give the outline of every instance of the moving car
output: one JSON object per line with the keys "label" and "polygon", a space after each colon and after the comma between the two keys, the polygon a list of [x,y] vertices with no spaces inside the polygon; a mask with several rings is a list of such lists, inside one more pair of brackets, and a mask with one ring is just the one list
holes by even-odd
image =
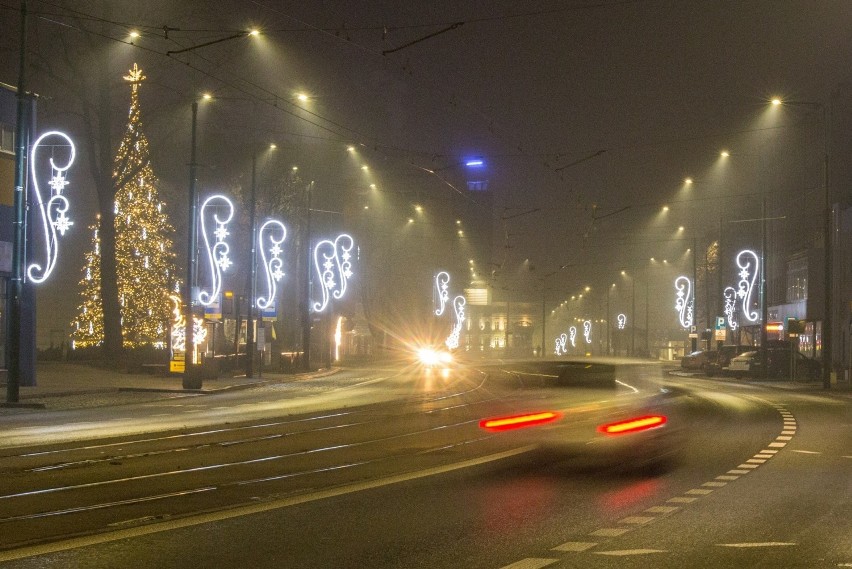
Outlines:
{"label": "moving car", "polygon": [[496,395],[501,393],[500,404],[503,409],[482,419],[479,426],[484,430],[502,436],[516,437],[520,443],[534,444],[549,450],[580,452],[585,456],[615,462],[622,466],[664,465],[674,457],[679,447],[680,425],[674,414],[676,395],[653,380],[662,377],[660,367],[647,365],[591,363],[587,360],[560,361],[505,364],[480,370],[487,376],[483,386]]}

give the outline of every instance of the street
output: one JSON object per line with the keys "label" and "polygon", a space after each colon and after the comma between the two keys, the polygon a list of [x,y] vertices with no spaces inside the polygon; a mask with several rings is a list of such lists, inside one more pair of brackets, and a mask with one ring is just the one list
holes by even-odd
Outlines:
{"label": "street", "polygon": [[3,461],[0,506],[3,567],[465,567],[498,568],[643,566],[670,567],[839,567],[852,565],[852,418],[848,397],[751,384],[673,376],[660,369],[659,381],[678,393],[679,417],[688,424],[688,439],[674,465],[664,470],[592,465],[578,457],[541,452],[480,431],[476,422],[488,412],[496,397],[475,374],[383,369],[351,370],[307,382],[268,385],[230,394],[170,399],[118,407],[3,415],[1,440]]}

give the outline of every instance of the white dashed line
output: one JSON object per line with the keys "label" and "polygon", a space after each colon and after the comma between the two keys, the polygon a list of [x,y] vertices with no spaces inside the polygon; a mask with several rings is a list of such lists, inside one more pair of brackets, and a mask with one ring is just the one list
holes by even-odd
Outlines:
{"label": "white dashed line", "polygon": [[753,464],[763,464],[768,461],[765,459],[761,459],[753,458],[747,460],[746,463]]}
{"label": "white dashed line", "polygon": [[727,485],[727,482],[723,482],[711,481],[710,482],[706,482],[702,484],[702,486],[709,487],[723,487]]}
{"label": "white dashed line", "polygon": [[774,457],[774,455],[770,454],[765,454],[762,453],[754,455],[754,458],[763,459],[769,459]]}
{"label": "white dashed line", "polygon": [[782,435],[777,437],[776,436],[776,440],[783,441],[788,441],[792,440],[793,437],[791,436],[786,436]]}
{"label": "white dashed line", "polygon": [[796,543],[790,542],[753,542],[751,543],[743,543],[721,544],[716,544],[717,546],[724,547],[746,548],[763,547],[787,546],[791,546],[796,545]]}
{"label": "white dashed line", "polygon": [[747,474],[751,472],[750,470],[734,469],[735,470],[730,470],[729,469],[728,474],[733,474],[742,475]]}
{"label": "white dashed line", "polygon": [[646,513],[658,513],[663,514],[670,513],[676,511],[681,508],[674,506],[655,506],[645,510]]}
{"label": "white dashed line", "polygon": [[723,475],[721,475],[716,477],[717,480],[722,480],[731,481],[739,479],[739,476]]}
{"label": "white dashed line", "polygon": [[630,524],[642,525],[651,522],[656,518],[649,516],[632,516],[619,520],[618,524],[619,523]]}
{"label": "white dashed line", "polygon": [[578,552],[585,551],[599,544],[595,542],[567,542],[551,549],[557,551],[572,552]]}
{"label": "white dashed line", "polygon": [[692,489],[685,492],[686,494],[699,495],[705,495],[709,494],[714,491],[713,490],[705,489]]}
{"label": "white dashed line", "polygon": [[667,500],[668,503],[691,503],[697,500],[697,498],[691,497],[675,497]]}
{"label": "white dashed line", "polygon": [[643,549],[635,549],[633,550],[627,550],[605,551],[593,552],[598,555],[618,556],[641,555],[655,553],[663,553],[667,550]]}
{"label": "white dashed line", "polygon": [[793,430],[786,430],[781,432],[781,435],[795,435],[797,431]]}
{"label": "white dashed line", "polygon": [[629,529],[627,528],[603,528],[590,533],[589,535],[597,536],[602,537],[615,537],[625,534]]}
{"label": "white dashed line", "polygon": [[555,563],[559,561],[559,559],[531,558],[527,558],[503,567],[500,569],[539,569]]}
{"label": "white dashed line", "polygon": [[793,449],[791,452],[806,454],[821,454],[821,452],[815,451],[801,450],[797,449]]}
{"label": "white dashed line", "polygon": [[742,464],[738,465],[738,468],[743,469],[754,469],[759,467],[761,465],[755,464]]}
{"label": "white dashed line", "polygon": [[771,443],[767,446],[774,447],[785,447],[787,443],[785,442],[774,442],[772,443]]}
{"label": "white dashed line", "polygon": [[779,451],[775,449],[765,449],[760,452],[763,454],[777,454]]}

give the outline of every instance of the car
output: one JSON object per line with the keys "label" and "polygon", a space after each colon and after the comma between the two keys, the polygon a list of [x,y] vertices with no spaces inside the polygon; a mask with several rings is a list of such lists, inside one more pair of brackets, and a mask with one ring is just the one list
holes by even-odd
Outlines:
{"label": "car", "polygon": [[[782,347],[770,347],[764,350],[760,348],[743,353],[732,359],[729,365],[724,369],[726,374],[738,378],[746,377],[757,378],[767,377],[773,379],[799,379],[814,380],[820,377],[822,368],[821,363],[797,351]],[[767,373],[763,374],[763,363],[764,353],[766,358]]]}
{"label": "car", "polygon": [[660,371],[656,366],[600,363],[583,360],[558,360],[501,364],[480,370],[487,377],[482,386],[494,395],[501,394],[495,409],[479,423],[480,428],[497,436],[512,436],[520,443],[534,445],[546,451],[615,464],[620,467],[668,466],[674,461],[681,446],[682,421],[676,419],[676,394],[653,380]]}
{"label": "car", "polygon": [[453,354],[447,349],[439,347],[422,347],[417,350],[417,360],[419,364],[428,369],[439,368],[448,368],[453,364],[454,360]]}
{"label": "car", "polygon": [[705,371],[717,360],[718,352],[710,350],[699,350],[684,356],[681,360],[681,367],[686,370],[696,370]]}
{"label": "car", "polygon": [[755,349],[751,346],[735,345],[723,345],[716,348],[717,355],[714,361],[710,362],[704,370],[707,375],[711,376],[723,373],[723,369],[729,366],[732,359],[742,353]]}

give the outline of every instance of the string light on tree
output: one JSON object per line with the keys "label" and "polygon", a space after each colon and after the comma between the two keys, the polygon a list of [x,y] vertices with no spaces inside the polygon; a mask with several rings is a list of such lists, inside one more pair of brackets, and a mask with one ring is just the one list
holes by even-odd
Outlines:
{"label": "string light on tree", "polygon": [[[139,89],[145,77],[135,64],[125,79],[131,86],[129,119],[114,161],[112,177],[115,189],[114,214],[118,292],[120,300],[122,334],[125,347],[163,344],[171,313],[169,293],[178,287],[173,248],[173,229],[159,196],[158,183],[151,164],[148,142],[142,130]],[[95,346],[103,342],[103,317],[101,287],[101,247],[97,225],[92,225],[92,248],[86,255],[80,287],[82,302],[72,326],[72,337],[75,347]]]}

